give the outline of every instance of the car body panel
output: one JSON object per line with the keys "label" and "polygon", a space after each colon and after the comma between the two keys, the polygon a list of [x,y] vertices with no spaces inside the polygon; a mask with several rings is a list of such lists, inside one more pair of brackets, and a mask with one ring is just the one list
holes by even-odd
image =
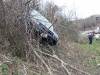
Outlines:
{"label": "car body panel", "polygon": [[[39,35],[39,37],[42,36],[42,40],[44,40],[49,43],[50,45],[56,45],[57,42],[58,41],[58,35],[54,32],[54,30],[53,30],[53,25],[43,16],[38,12],[36,10],[33,10],[30,12],[30,16],[27,18],[27,23],[28,23],[28,29],[31,29],[32,27],[34,27],[34,29],[35,29],[36,33],[34,33],[35,34],[35,36],[38,36]],[[39,34],[37,35],[37,34]]]}

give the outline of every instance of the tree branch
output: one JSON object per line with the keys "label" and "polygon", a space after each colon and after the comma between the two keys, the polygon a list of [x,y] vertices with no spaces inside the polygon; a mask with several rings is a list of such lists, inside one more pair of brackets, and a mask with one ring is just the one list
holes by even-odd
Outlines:
{"label": "tree branch", "polygon": [[44,60],[42,59],[36,51],[36,50],[28,40],[28,44],[29,46],[33,51],[36,55],[43,63],[47,69],[50,75],[54,75],[53,74],[51,70]]}
{"label": "tree branch", "polygon": [[85,74],[86,75],[91,75],[88,73],[83,71],[76,68],[69,64],[64,62],[64,61],[57,57],[59,56],[55,55],[51,55],[47,53],[41,52],[43,51],[35,50],[41,53],[49,56],[61,62],[63,68],[67,71],[68,75],[71,75],[67,68],[64,66],[67,66],[71,67],[71,68],[76,70],[80,72]]}

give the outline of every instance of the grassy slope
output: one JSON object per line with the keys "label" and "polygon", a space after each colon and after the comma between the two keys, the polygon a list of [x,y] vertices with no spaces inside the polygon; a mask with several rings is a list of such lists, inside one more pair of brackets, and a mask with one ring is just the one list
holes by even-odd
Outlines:
{"label": "grassy slope", "polygon": [[[85,58],[85,60],[89,65],[90,71],[93,75],[97,73],[100,73],[100,72],[97,71],[100,69],[100,67],[97,66],[96,58],[98,57],[100,57],[100,40],[96,41],[94,38],[93,43],[94,44],[87,44],[89,43],[83,44],[79,44],[79,45],[85,52],[86,53],[88,54],[88,58]],[[97,59],[100,60],[99,58]]]}
{"label": "grassy slope", "polygon": [[[95,41],[94,40],[92,45],[88,44],[88,40],[86,35],[85,37],[83,34],[82,38],[83,36],[85,40],[85,44],[78,44],[77,46],[78,48],[74,48],[74,49],[67,47],[70,49],[67,50],[67,54],[64,49],[63,51],[65,52],[62,52],[62,48],[62,46],[60,50],[60,48],[58,48],[60,52],[61,50],[61,52],[58,53],[62,55],[63,55],[62,58],[63,60],[65,56],[65,54],[67,58],[65,59],[68,59],[69,62],[73,64],[71,65],[75,65],[80,67],[82,64],[77,64],[78,62],[79,61],[81,60],[76,58],[80,58],[77,56],[80,49],[78,49],[80,47],[81,47],[83,51],[81,52],[86,53],[88,54],[88,58],[87,56],[86,58],[81,55],[82,56],[81,59],[82,57],[83,61],[81,61],[89,64],[88,68],[89,66],[89,71],[86,72],[90,72],[92,74],[93,73],[93,75],[97,75],[93,72],[99,72],[97,71],[98,69],[98,68],[96,64],[96,60],[95,60],[97,56],[100,56],[100,40],[97,42]],[[18,71],[16,70],[20,67],[16,68],[13,66],[15,65],[19,66],[23,68],[23,66],[24,65],[25,66],[28,68],[29,73],[27,74],[31,75],[34,74],[34,75],[36,74],[29,72],[31,71],[37,72],[36,71],[36,69],[35,70],[33,69],[30,70],[30,67],[34,64],[30,65],[29,64],[31,63],[27,63],[27,66],[26,63],[27,62],[25,62],[21,60],[19,62],[19,59],[16,60],[18,61],[14,60],[15,59],[13,58],[9,58],[11,59],[13,59],[13,61],[14,61],[11,65],[11,67],[12,67],[15,69],[14,73],[19,73],[24,72],[24,70],[22,71],[18,70]],[[2,50],[4,51],[0,50],[0,54],[2,55],[3,53],[6,54],[6,50]],[[9,64],[5,65],[9,67],[9,71],[12,70],[9,66],[10,66]],[[0,58],[2,60],[4,60],[4,56],[0,56],[1,57],[3,58]],[[40,68],[40,73],[42,73],[41,70]],[[2,36],[0,40],[2,41]],[[72,47],[73,47],[73,45],[69,45]],[[11,72],[13,71],[9,72],[9,73],[13,73]],[[8,59],[9,57],[7,54]],[[63,49],[65,48],[66,46],[65,44],[65,47]],[[75,60],[76,60],[78,61],[76,62]],[[35,67],[36,68],[38,69],[39,68]],[[71,53],[72,51],[72,55]],[[19,63],[20,63],[21,63],[20,65]],[[79,51],[76,51],[77,50]],[[68,55],[70,56],[67,56]],[[22,64],[23,63],[23,64],[22,66]],[[34,69],[34,66],[33,67]]]}
{"label": "grassy slope", "polygon": [[94,38],[93,43],[94,44],[87,44],[89,43],[85,44],[82,44],[80,45],[85,51],[93,54],[97,56],[100,55],[100,40],[96,41]]}

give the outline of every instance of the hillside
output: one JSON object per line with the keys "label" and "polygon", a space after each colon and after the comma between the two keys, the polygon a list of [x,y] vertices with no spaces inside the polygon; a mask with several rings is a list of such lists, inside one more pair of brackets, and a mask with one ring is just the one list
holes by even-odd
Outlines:
{"label": "hillside", "polygon": [[[1,75],[3,74],[8,75],[99,75],[100,72],[99,71],[100,68],[98,67],[95,58],[99,55],[99,42],[96,42],[92,44],[94,45],[82,44],[78,44],[70,42],[66,42],[66,44],[61,44],[61,42],[60,42],[55,46],[45,46],[37,44],[36,45],[34,44],[29,43],[31,48],[33,49],[33,53],[32,51],[31,53],[33,57],[31,57],[26,60],[25,57],[25,56],[20,58],[13,54],[11,53],[14,53],[14,50],[10,50],[12,49],[9,42],[4,36],[4,34],[2,34],[4,30],[0,29],[0,56],[1,70]],[[33,43],[36,42],[35,40]],[[97,46],[98,48],[96,48]],[[29,60],[30,59],[32,60]]]}
{"label": "hillside", "polygon": [[[93,24],[91,25],[95,25],[95,22],[91,20],[86,19],[84,23],[82,19],[78,24],[77,19],[75,23],[70,19],[70,15],[67,16],[61,12],[64,10],[60,7],[51,2],[52,3],[48,2],[46,4],[42,4],[41,0],[7,0],[9,1],[0,0],[0,49],[0,75],[98,75],[100,74],[99,69],[100,69],[99,64],[99,54],[100,56],[99,49],[99,41],[95,42],[91,45],[88,44],[88,41],[87,36],[81,35],[78,34],[78,30],[81,28],[84,30],[85,27],[90,27],[91,23]],[[40,21],[44,21],[44,19],[39,21],[40,20],[34,18],[35,14],[32,19],[28,19],[32,17],[31,15],[30,17],[30,12],[31,10],[35,10],[42,14],[48,21],[48,22],[44,24],[50,24],[48,28],[43,24],[45,23]],[[48,39],[47,35],[53,39],[46,40]],[[55,38],[51,37],[57,37],[56,44],[55,42]],[[43,40],[41,43],[41,38],[45,38]],[[53,44],[49,44],[53,42],[55,43]],[[40,32],[44,31],[43,34]],[[50,30],[51,26],[53,28]],[[47,34],[46,35],[42,35],[45,34]]]}

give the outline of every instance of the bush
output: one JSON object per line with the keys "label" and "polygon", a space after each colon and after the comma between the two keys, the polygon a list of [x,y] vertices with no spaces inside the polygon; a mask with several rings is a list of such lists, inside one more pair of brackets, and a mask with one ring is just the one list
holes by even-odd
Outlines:
{"label": "bush", "polygon": [[76,31],[70,28],[68,30],[69,38],[72,42],[76,42],[77,44],[78,40],[78,35]]}
{"label": "bush", "polygon": [[79,34],[79,43],[81,44],[85,44],[89,42],[88,39],[88,35],[83,34]]}

